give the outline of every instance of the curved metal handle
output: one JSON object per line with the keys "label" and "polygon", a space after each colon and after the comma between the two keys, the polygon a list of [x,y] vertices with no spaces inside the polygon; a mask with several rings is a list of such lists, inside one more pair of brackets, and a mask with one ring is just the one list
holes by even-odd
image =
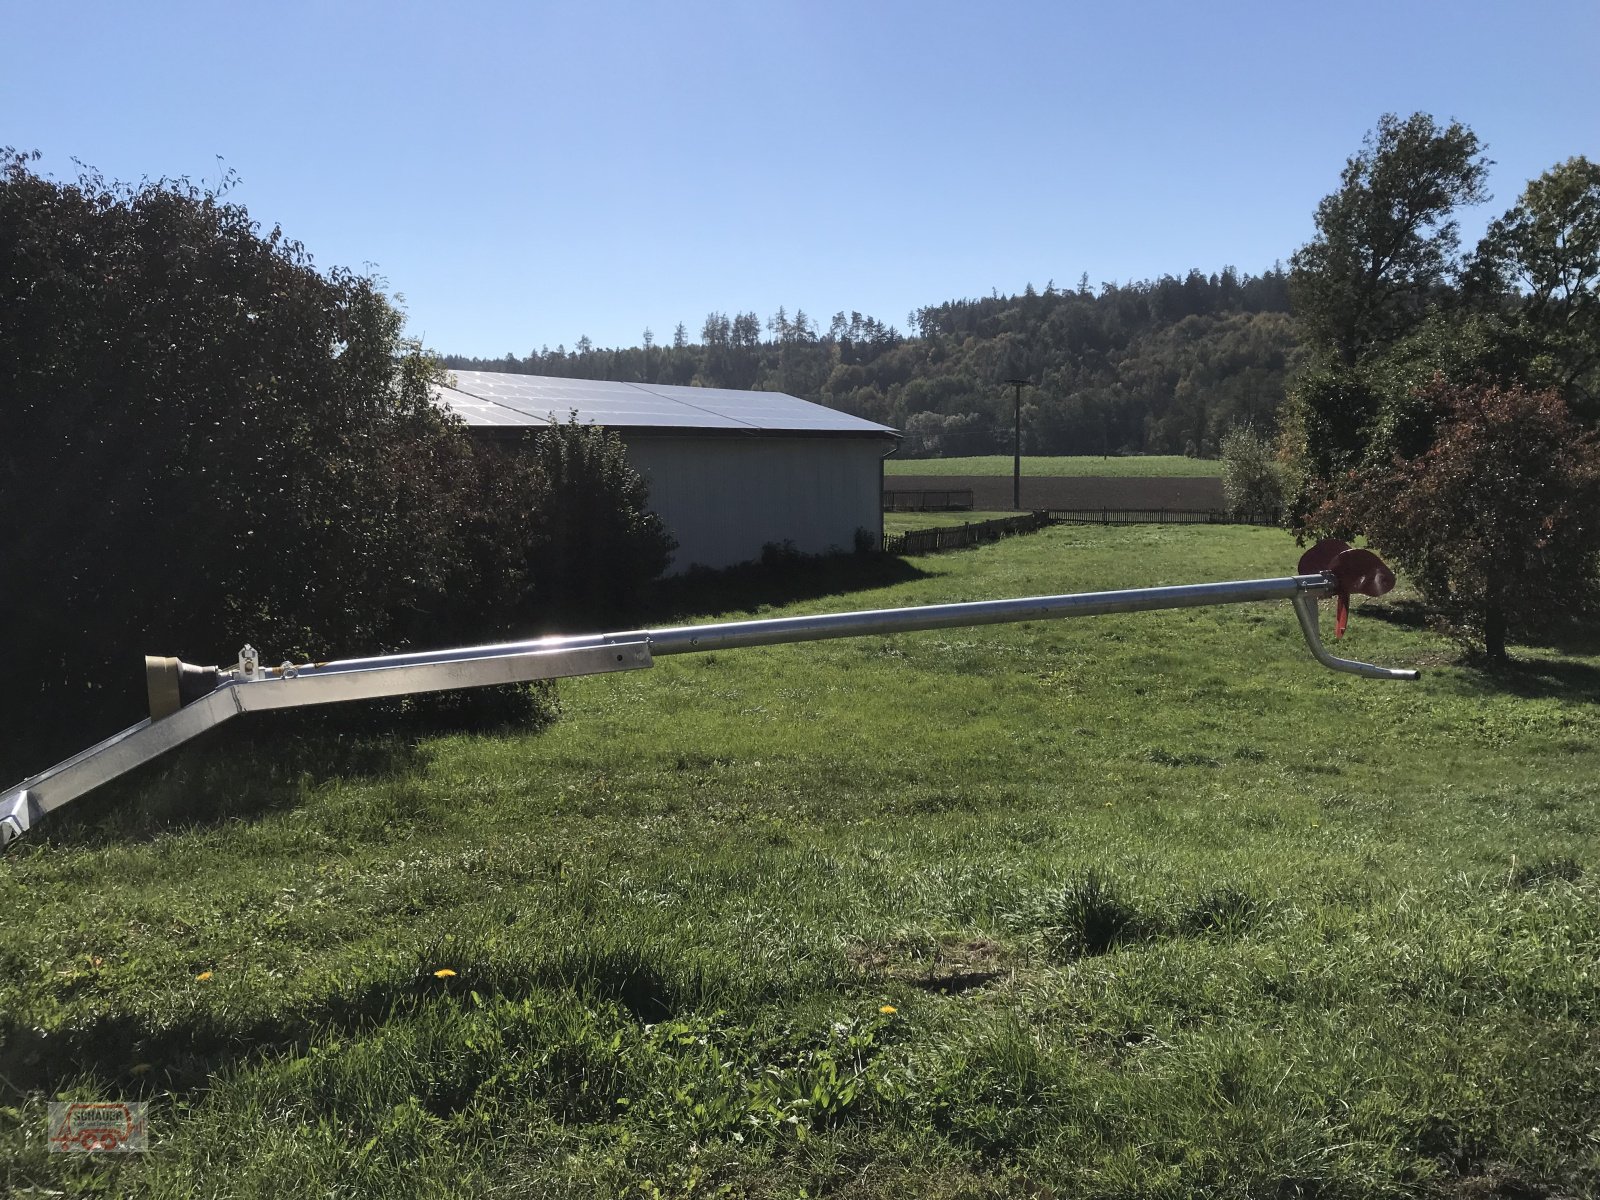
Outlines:
{"label": "curved metal handle", "polygon": [[1418,680],[1421,672],[1415,669],[1386,668],[1372,664],[1336,657],[1327,650],[1321,639],[1316,594],[1303,593],[1293,597],[1292,601],[1303,635],[1313,655],[1321,664],[1333,670],[1375,679]]}

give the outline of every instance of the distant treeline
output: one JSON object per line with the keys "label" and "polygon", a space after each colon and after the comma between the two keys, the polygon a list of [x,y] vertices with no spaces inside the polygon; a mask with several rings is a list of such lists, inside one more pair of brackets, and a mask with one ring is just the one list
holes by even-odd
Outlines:
{"label": "distant treeline", "polygon": [[968,455],[1010,447],[1013,391],[1004,380],[1025,377],[1038,385],[1024,392],[1024,450],[1034,454],[1135,453],[1215,454],[1226,431],[1242,423],[1272,431],[1297,343],[1289,314],[1288,274],[1278,265],[1262,275],[1199,272],[1091,290],[1086,275],[1075,289],[1029,287],[1020,295],[949,301],[910,313],[910,333],[856,312],[835,314],[825,326],[798,309],[792,315],[782,308],[764,322],[753,312],[707,315],[696,340],[682,323],[664,345],[647,329],[637,347],[601,348],[582,337],[576,345],[489,360],[446,355],[449,368],[788,392],[907,432],[903,455]]}

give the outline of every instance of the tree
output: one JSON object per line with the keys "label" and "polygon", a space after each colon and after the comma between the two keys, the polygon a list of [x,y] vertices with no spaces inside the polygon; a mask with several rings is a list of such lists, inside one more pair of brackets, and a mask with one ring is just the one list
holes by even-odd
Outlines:
{"label": "tree", "polygon": [[1384,358],[1428,322],[1458,271],[1458,230],[1453,214],[1458,204],[1482,202],[1487,166],[1475,134],[1457,121],[1442,129],[1428,114],[1417,113],[1403,121],[1387,113],[1344,167],[1340,189],[1321,200],[1315,215],[1316,237],[1292,256],[1289,286],[1298,328],[1311,352],[1291,387],[1282,428],[1284,454],[1298,489],[1290,498],[1290,514],[1303,520],[1327,494],[1328,481],[1361,464],[1389,406],[1404,406],[1418,379],[1395,379]]}
{"label": "tree", "polygon": [[1221,444],[1222,480],[1225,498],[1232,515],[1237,517],[1260,518],[1276,521],[1283,507],[1283,468],[1276,459],[1273,443],[1247,426],[1236,426],[1223,437]]}
{"label": "tree", "polygon": [[1456,121],[1442,129],[1429,114],[1417,113],[1404,120],[1386,113],[1342,172],[1340,189],[1322,200],[1315,213],[1317,235],[1291,259],[1291,288],[1297,317],[1310,343],[1348,368],[1392,341],[1421,319],[1431,293],[1450,278],[1457,264],[1458,228],[1452,214],[1458,206],[1487,200],[1484,184],[1489,164],[1473,131]]}
{"label": "tree", "polygon": [[1472,281],[1476,288],[1493,296],[1513,294],[1517,318],[1530,337],[1538,362],[1530,363],[1530,370],[1548,373],[1555,384],[1587,406],[1592,420],[1600,390],[1597,370],[1600,366],[1600,165],[1580,156],[1558,165],[1528,184],[1516,206],[1491,224],[1479,246],[1473,266]]}
{"label": "tree", "polygon": [[[708,317],[702,344],[677,346],[669,353],[619,350],[577,357],[543,353],[513,364],[454,356],[446,362],[461,369],[510,369],[561,376],[595,374],[616,379],[648,378],[676,384],[781,390],[901,428],[916,414],[982,414],[981,428],[1010,427],[1010,394],[993,381],[1022,373],[1048,383],[1024,412],[1026,445],[1037,452],[1079,450],[1178,452],[1189,442],[1209,452],[1232,425],[1249,421],[1262,430],[1275,426],[1296,344],[1288,314],[1287,279],[1277,267],[1262,276],[1190,270],[1156,282],[1131,283],[1100,296],[1048,287],[1034,295],[951,301],[919,309],[909,319],[920,336],[907,339],[894,327],[860,311],[842,310],[824,324],[785,309],[786,334],[768,333],[753,312]],[[939,421],[935,436],[947,452],[965,439]]]}
{"label": "tree", "polygon": [[732,337],[734,344],[746,349],[754,349],[760,342],[761,322],[754,311],[737,314],[732,323]]}
{"label": "tree", "polygon": [[[43,758],[140,711],[137,654],[179,652],[217,662],[248,640],[274,656],[299,660],[499,636],[540,620],[534,605],[549,592],[530,547],[550,524],[548,496],[571,500],[552,483],[549,462],[505,460],[478,448],[432,398],[445,373],[437,359],[402,337],[403,318],[374,279],[315,267],[304,249],[275,229],[265,235],[242,207],[181,181],[121,186],[91,175],[63,184],[34,173],[26,156],[0,155],[0,529],[4,529],[6,586],[0,586],[0,641],[9,655],[0,719],[16,747]],[[583,503],[643,505],[637,487],[608,467]],[[647,570],[660,562],[626,539],[618,548]],[[568,442],[580,435],[552,430],[545,441]]]}
{"label": "tree", "polygon": [[674,546],[659,517],[649,510],[647,488],[641,476],[628,464],[623,444],[616,433],[572,420],[552,431],[540,431],[531,446],[542,486],[538,519],[526,535],[527,559],[536,610],[545,622],[604,622],[629,619],[638,613],[648,584],[666,569]]}
{"label": "tree", "polygon": [[1490,659],[1504,659],[1509,631],[1568,611],[1593,579],[1600,560],[1600,443],[1579,428],[1562,396],[1552,388],[1534,393],[1519,386],[1455,385],[1441,378],[1422,391],[1419,399],[1436,411],[1434,440],[1424,453],[1353,472],[1317,515],[1316,525],[1336,532],[1365,534],[1371,544],[1403,569],[1464,644],[1483,647]]}

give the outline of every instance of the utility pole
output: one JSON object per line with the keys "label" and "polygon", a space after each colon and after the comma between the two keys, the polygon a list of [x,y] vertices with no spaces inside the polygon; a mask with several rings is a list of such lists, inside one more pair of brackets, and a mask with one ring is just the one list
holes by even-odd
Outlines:
{"label": "utility pole", "polygon": [[1020,398],[1023,387],[1032,386],[1031,381],[1023,378],[1009,378],[1006,383],[1014,386],[1014,442],[1013,509],[1017,511],[1021,510],[1020,499],[1021,460],[1020,449]]}

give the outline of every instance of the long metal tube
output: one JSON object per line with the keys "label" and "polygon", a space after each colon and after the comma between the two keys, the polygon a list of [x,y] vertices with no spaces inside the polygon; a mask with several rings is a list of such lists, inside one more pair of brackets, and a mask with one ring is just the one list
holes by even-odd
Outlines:
{"label": "long metal tube", "polygon": [[[1327,596],[1333,589],[1327,576],[1317,575],[1008,599],[716,623],[583,635],[559,635],[511,643],[303,664],[293,668],[300,679],[415,664],[440,665],[455,661],[644,641],[653,656],[859,636],[883,635],[932,629],[1269,600]],[[274,668],[265,674],[276,677],[282,668]]]}
{"label": "long metal tube", "polygon": [[679,627],[643,632],[655,656],[691,652],[858,636],[881,635],[922,630],[1156,610],[1325,595],[1332,589],[1326,576],[1316,575],[972,602]]}
{"label": "long metal tube", "polygon": [[1289,599],[1314,657],[1330,669],[1379,679],[1416,679],[1417,671],[1389,669],[1332,656],[1321,643],[1315,600],[1336,590],[1332,576],[1318,574],[1274,578],[727,622],[623,632],[547,637],[527,641],[255,669],[223,670],[218,688],[160,720],[145,720],[0,794],[0,847],[24,833],[37,818],[241,713],[439,690],[648,668],[656,656],[848,637],[885,635],[931,629]]}

